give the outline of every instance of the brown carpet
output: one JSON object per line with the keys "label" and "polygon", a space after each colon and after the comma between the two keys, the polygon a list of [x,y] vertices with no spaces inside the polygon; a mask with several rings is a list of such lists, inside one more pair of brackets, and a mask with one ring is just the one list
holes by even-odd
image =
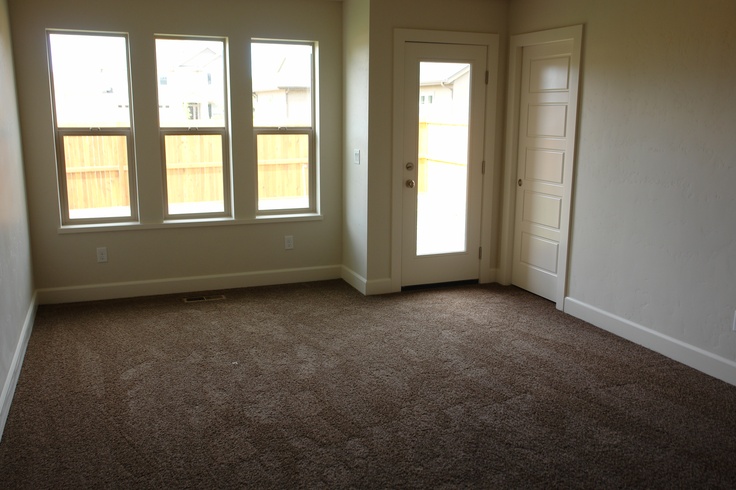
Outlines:
{"label": "brown carpet", "polygon": [[365,298],[341,281],[224,291],[225,300],[188,304],[173,296],[40,307],[0,450],[0,487],[5,488],[548,488],[736,488],[736,388],[556,311],[552,304],[517,288],[492,285],[460,286]]}

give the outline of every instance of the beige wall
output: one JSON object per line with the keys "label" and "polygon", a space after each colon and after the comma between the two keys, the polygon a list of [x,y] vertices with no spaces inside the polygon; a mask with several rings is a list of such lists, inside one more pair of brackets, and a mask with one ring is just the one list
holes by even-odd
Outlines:
{"label": "beige wall", "polygon": [[[173,291],[338,277],[341,262],[342,214],[342,3],[324,0],[280,0],[182,2],[175,0],[104,2],[97,0],[10,0],[10,17],[12,22],[29,198],[29,206],[36,284],[43,300],[68,299]],[[253,145],[250,115],[250,84],[246,62],[251,37],[314,40],[319,43],[319,132],[321,220],[180,227],[161,225],[163,211],[161,159],[158,139],[154,39],[155,33],[225,36],[230,40],[233,167],[236,216],[252,219],[255,200]],[[82,29],[128,32],[130,37],[141,220],[149,228],[59,233],[58,201],[45,42],[45,28]],[[95,249],[99,246],[108,246],[109,263],[96,264]],[[284,251],[284,235],[294,235],[295,250]]]}
{"label": "beige wall", "polygon": [[601,310],[608,319],[619,319],[655,332],[728,360],[736,361],[736,333],[731,330],[736,304],[736,150],[734,135],[736,128],[736,2],[729,0],[620,1],[596,0],[512,0],[510,11],[510,33],[514,34],[584,23],[581,97],[578,124],[578,145],[569,270],[569,296],[585,307]]}
{"label": "beige wall", "polygon": [[[343,249],[342,264],[346,270],[343,277],[365,293],[365,281],[367,277],[368,233],[367,219],[368,213],[368,169],[371,164],[368,151],[369,137],[368,123],[370,94],[369,95],[370,10],[371,0],[343,0],[343,49],[344,85],[343,150]],[[360,164],[354,164],[354,150],[360,150]]]}
{"label": "beige wall", "polygon": [[29,324],[33,316],[33,286],[22,157],[20,139],[8,14],[6,0],[0,0],[0,105],[2,109],[0,113],[0,437],[6,419],[13,387],[20,368],[16,353],[24,344],[22,336],[28,332],[24,330],[28,318]]}

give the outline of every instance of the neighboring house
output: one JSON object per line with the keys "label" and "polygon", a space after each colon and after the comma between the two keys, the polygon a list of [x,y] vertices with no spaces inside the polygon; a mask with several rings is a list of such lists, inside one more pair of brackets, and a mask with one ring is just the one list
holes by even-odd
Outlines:
{"label": "neighboring house", "polygon": [[[129,123],[129,102],[127,65],[119,62],[126,57],[125,46],[120,40],[99,39],[92,47],[76,36],[52,36],[50,61],[53,68],[53,78],[57,123],[61,127],[71,128],[110,127],[127,127]],[[97,63],[88,63],[91,58]]]}
{"label": "neighboring house", "polygon": [[419,110],[419,166],[422,176],[419,180],[419,193],[430,190],[432,181],[446,183],[453,179],[457,180],[457,192],[464,192],[464,181],[466,174],[468,144],[470,65],[454,63],[421,62],[420,67]]}
{"label": "neighboring house", "polygon": [[420,76],[419,114],[420,122],[438,122],[467,124],[468,118],[468,95],[470,75],[470,66],[465,64],[449,63],[432,63],[422,62]]}
{"label": "neighboring house", "polygon": [[253,95],[254,125],[260,127],[281,127],[286,120],[288,127],[311,126],[311,70],[309,57],[303,55],[299,51],[279,50],[271,45],[255,45],[253,51]]}
{"label": "neighboring house", "polygon": [[[223,81],[222,64],[222,55],[206,48],[194,53],[181,53],[175,62],[167,64],[162,71],[159,65],[159,107],[163,126],[182,126],[184,121],[195,121],[207,126],[208,121],[222,123],[226,111],[221,105]],[[301,56],[276,55],[259,60],[258,71],[262,76],[253,79],[253,93],[255,120],[256,126],[277,127],[286,119],[292,126],[311,126],[311,85],[309,59]]]}
{"label": "neighboring house", "polygon": [[184,60],[169,65],[163,70],[159,69],[159,103],[161,122],[164,126],[179,126],[184,121],[196,121],[207,126],[209,120],[221,124],[225,116],[225,109],[221,104],[224,80],[222,69],[222,55],[209,48],[205,48],[193,55],[189,53],[184,53]]}

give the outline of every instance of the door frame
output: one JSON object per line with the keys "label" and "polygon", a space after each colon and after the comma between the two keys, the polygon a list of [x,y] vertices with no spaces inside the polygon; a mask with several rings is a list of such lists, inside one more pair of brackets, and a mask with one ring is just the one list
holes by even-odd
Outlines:
{"label": "door frame", "polygon": [[482,33],[404,29],[394,29],[393,93],[391,199],[391,291],[401,291],[402,269],[403,178],[404,110],[404,46],[406,42],[449,44],[481,45],[487,47],[487,60],[488,82],[486,86],[486,96],[483,158],[485,162],[481,195],[481,247],[484,252],[479,261],[479,282],[484,283],[496,281],[496,272],[491,261],[491,239],[493,182],[495,181],[496,126],[498,89],[498,64],[499,38],[498,34]]}
{"label": "door frame", "polygon": [[[573,51],[571,59],[571,84],[578,87],[576,96],[571,98],[568,109],[577,116],[580,91],[580,71],[583,25],[576,25],[567,27],[511,36],[510,41],[508,72],[506,128],[501,233],[498,282],[505,285],[511,284],[516,208],[516,185],[518,161],[519,123],[519,114],[521,98],[520,88],[522,71],[522,55],[524,47],[532,46],[567,40],[573,40]],[[577,123],[576,129],[571,136],[571,152],[568,160],[570,167],[565,169],[567,175],[563,182],[564,190],[567,199],[563,199],[560,228],[560,239],[558,257],[559,263],[555,299],[557,310],[564,310],[564,301],[568,291],[568,268],[571,214],[572,208],[574,171],[576,156]]]}

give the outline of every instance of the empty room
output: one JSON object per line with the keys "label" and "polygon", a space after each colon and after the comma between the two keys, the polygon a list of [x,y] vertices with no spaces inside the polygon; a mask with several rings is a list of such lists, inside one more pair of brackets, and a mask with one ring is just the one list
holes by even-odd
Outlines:
{"label": "empty room", "polygon": [[113,487],[218,488],[406,487],[541,488],[736,488],[736,194],[736,29],[736,4],[730,0],[423,0],[127,0],[0,0],[0,445],[0,478],[3,488]]}

